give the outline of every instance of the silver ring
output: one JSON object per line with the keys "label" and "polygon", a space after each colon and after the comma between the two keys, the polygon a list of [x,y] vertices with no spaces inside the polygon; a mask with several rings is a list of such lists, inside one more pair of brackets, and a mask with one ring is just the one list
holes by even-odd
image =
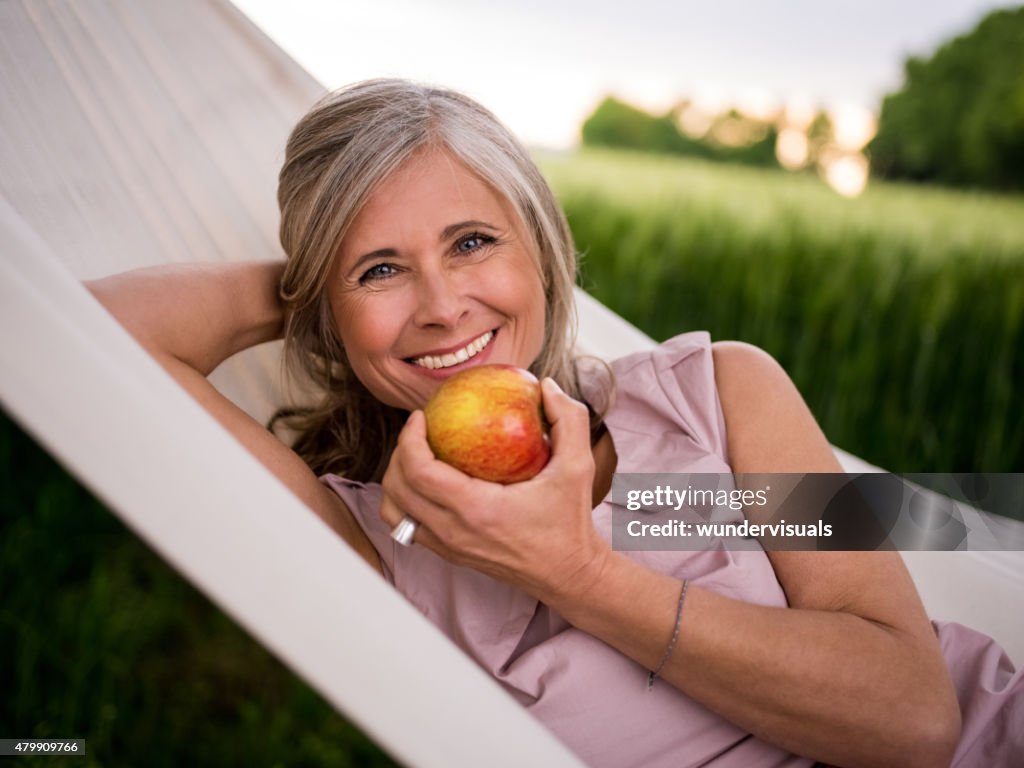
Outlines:
{"label": "silver ring", "polygon": [[390,535],[398,543],[403,546],[408,546],[412,544],[414,536],[419,524],[412,518],[408,516],[404,516],[402,520],[393,528]]}

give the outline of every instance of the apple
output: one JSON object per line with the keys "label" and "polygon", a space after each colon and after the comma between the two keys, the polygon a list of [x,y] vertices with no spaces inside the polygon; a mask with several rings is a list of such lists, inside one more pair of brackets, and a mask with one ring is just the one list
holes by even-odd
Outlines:
{"label": "apple", "polygon": [[471,476],[492,482],[511,484],[532,478],[545,466],[551,454],[546,423],[543,415],[541,391],[537,378],[528,371],[509,365],[490,364],[472,367],[447,378],[425,407],[428,443],[437,458]]}

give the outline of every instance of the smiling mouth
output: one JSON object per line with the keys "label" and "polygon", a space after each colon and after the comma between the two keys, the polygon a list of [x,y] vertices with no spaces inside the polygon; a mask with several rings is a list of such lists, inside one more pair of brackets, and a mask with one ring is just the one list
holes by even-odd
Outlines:
{"label": "smiling mouth", "polygon": [[490,330],[478,337],[462,348],[450,353],[442,355],[427,355],[417,358],[410,358],[407,362],[432,370],[447,368],[463,363],[479,354],[494,338],[497,332]]}

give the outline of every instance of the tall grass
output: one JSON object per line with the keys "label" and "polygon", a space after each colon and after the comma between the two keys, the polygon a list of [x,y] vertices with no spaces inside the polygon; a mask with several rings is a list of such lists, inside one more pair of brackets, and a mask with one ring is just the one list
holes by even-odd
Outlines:
{"label": "tall grass", "polygon": [[775,356],[791,375],[833,443],[894,471],[1018,471],[1024,468],[1024,216],[1024,199],[877,183],[855,201],[839,198],[813,177],[624,153],[587,151],[580,154],[542,158],[542,166],[565,207],[583,259],[583,287],[659,341],[686,330],[709,329],[714,339],[740,339],[761,346]]}

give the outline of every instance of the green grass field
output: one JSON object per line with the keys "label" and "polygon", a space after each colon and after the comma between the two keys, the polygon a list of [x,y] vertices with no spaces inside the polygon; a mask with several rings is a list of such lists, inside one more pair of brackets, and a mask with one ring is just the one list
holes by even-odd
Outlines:
{"label": "green grass field", "polygon": [[582,286],[659,341],[686,330],[708,329],[714,339],[741,339],[772,352],[792,376],[833,443],[893,471],[1015,471],[1024,466],[1024,413],[1018,393],[1024,390],[1024,198],[875,183],[854,201],[838,197],[815,176],[609,151],[589,151],[574,155],[541,157],[541,164],[566,209],[582,258]]}

